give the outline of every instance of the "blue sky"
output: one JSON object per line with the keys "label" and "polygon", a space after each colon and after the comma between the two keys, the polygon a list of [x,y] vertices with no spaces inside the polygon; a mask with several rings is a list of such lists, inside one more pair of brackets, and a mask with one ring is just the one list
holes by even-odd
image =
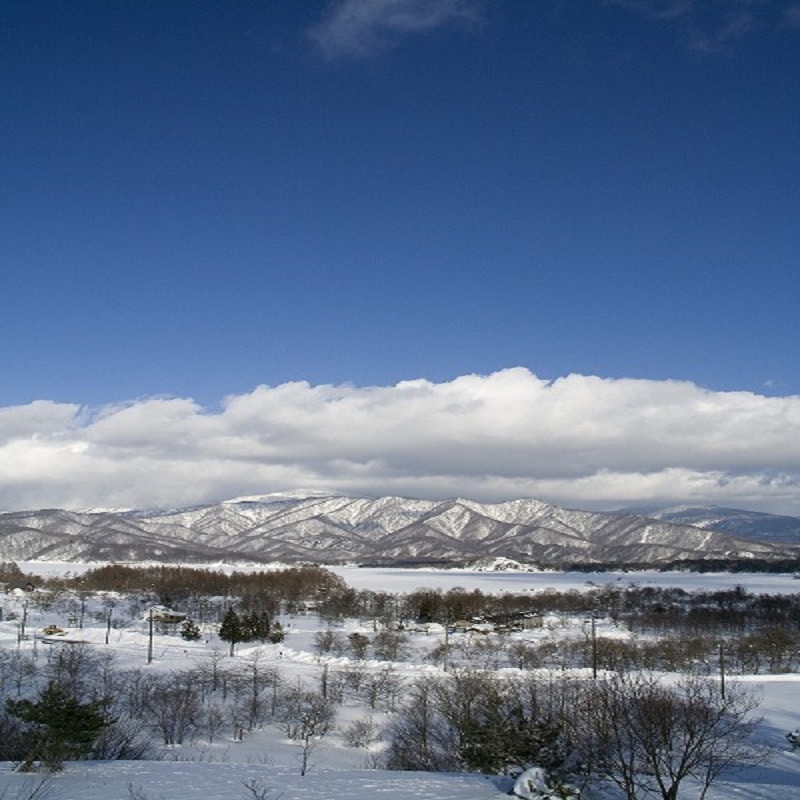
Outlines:
{"label": "blue sky", "polygon": [[[198,417],[224,419],[232,398],[259,397],[257,387],[336,387],[337,396],[421,380],[435,392],[471,376],[494,388],[491,375],[526,374],[527,387],[579,375],[587,386],[647,387],[670,396],[676,383],[722,406],[743,393],[764,407],[763,424],[797,425],[800,174],[800,3],[789,0],[407,0],[114,2],[8,0],[0,5],[0,89],[2,93],[0,272],[0,411],[27,426],[9,425],[9,441],[85,439],[100,416],[173,402]],[[795,481],[800,459],[796,451],[777,464],[679,457],[647,470],[696,469]],[[254,479],[266,491],[297,480],[330,483],[334,470]],[[435,483],[432,467],[399,469],[410,482],[393,487],[418,493]],[[20,466],[9,461],[7,504],[40,502],[40,494],[19,492]],[[542,488],[522,469],[513,488],[484,487],[487,498]],[[442,491],[477,488],[444,465]],[[344,459],[364,469],[382,459],[377,431],[374,453]],[[586,476],[617,469],[596,458],[585,465]],[[747,496],[751,505],[787,508],[789,501]],[[53,502],[90,502],[92,497],[55,492]],[[65,428],[42,421],[42,408],[55,412]],[[25,486],[48,481],[32,465]],[[240,485],[208,486],[201,500]],[[339,488],[390,489],[364,481]]]}

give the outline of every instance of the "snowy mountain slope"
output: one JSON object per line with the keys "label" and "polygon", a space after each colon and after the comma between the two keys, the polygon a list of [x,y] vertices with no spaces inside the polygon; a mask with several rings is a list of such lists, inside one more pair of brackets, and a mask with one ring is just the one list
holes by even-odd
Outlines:
{"label": "snowy mountain slope", "polygon": [[242,498],[206,506],[163,512],[80,512],[44,510],[0,514],[0,558],[23,560],[107,561],[112,560],[203,561],[230,560],[389,563],[393,561],[434,560],[464,563],[487,558],[505,558],[549,566],[582,563],[656,564],[680,559],[791,558],[800,552],[790,546],[732,536],[712,529],[632,514],[606,514],[566,509],[529,498],[490,505],[459,498],[439,501],[388,497],[374,498],[314,495],[307,497],[284,495]]}
{"label": "snowy mountain slope", "polygon": [[72,561],[145,560],[149,561],[224,560],[226,552],[206,547],[202,542],[169,535],[164,531],[150,531],[136,520],[106,512],[94,513],[74,512],[59,510],[40,511],[0,514],[0,558],[7,560],[24,560],[31,556],[36,560]]}
{"label": "snowy mountain slope", "polygon": [[622,513],[637,513],[656,519],[682,525],[690,525],[701,528],[717,530],[732,535],[753,539],[800,546],[800,517],[777,515],[753,511],[715,506],[697,506],[681,505],[663,508],[655,507],[646,507],[635,509],[625,509]]}

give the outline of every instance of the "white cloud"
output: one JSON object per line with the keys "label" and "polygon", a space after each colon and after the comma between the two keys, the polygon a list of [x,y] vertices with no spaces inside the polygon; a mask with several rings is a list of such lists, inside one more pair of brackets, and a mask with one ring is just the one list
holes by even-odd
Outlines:
{"label": "white cloud", "polygon": [[365,57],[391,48],[407,36],[420,34],[448,26],[475,23],[479,18],[480,0],[339,0],[331,5],[324,19],[309,31],[310,38],[324,55],[329,58],[348,57]]}
{"label": "white cloud", "polygon": [[15,406],[0,408],[0,444],[16,438],[28,436],[44,436],[61,432],[74,420],[79,410],[78,406],[67,404],[59,404],[49,401],[39,400],[24,406]]}
{"label": "white cloud", "polygon": [[222,499],[238,495],[310,487],[373,495],[390,493],[424,497],[464,496],[485,501],[527,496],[582,508],[609,508],[630,503],[687,501],[713,503],[800,514],[800,397],[767,397],[747,392],[712,392],[686,382],[602,378],[577,374],[547,382],[521,367],[485,375],[465,375],[448,382],[405,381],[393,386],[310,385],[303,382],[258,387],[249,393],[227,397],[221,410],[210,414],[189,399],[147,399],[95,410],[45,401],[0,410],[0,507],[171,506]]}
{"label": "white cloud", "polygon": [[722,51],[732,42],[759,30],[775,28],[782,25],[791,25],[796,17],[798,4],[791,0],[709,0],[600,0],[604,5],[621,8],[638,13],[654,21],[676,25],[691,48],[699,53],[712,53]]}

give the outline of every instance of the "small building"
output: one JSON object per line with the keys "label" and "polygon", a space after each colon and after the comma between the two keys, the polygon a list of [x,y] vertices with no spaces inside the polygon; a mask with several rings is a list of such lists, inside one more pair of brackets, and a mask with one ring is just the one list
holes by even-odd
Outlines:
{"label": "small building", "polygon": [[5,588],[6,594],[12,594],[17,596],[21,596],[35,592],[37,588],[31,581],[21,583],[15,583],[7,584]]}
{"label": "small building", "polygon": [[164,606],[153,606],[148,613],[148,619],[151,618],[153,622],[165,625],[176,625],[186,621],[187,617],[185,613],[172,610]]}
{"label": "small building", "polygon": [[451,632],[456,633],[478,633],[487,634],[495,632],[496,627],[493,623],[474,620],[456,620],[450,627]]}

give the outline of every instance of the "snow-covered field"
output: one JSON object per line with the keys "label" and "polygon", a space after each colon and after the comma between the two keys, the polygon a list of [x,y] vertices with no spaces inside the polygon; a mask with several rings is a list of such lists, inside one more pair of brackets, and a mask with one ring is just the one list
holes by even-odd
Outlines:
{"label": "snow-covered field", "polygon": [[420,587],[447,589],[461,587],[467,590],[479,589],[485,592],[520,592],[550,589],[561,591],[613,584],[646,586],[681,587],[688,591],[726,589],[741,586],[752,594],[800,593],[800,580],[789,574],[753,574],[666,572],[643,571],[586,573],[582,572],[477,572],[462,570],[423,570],[384,568],[330,567],[355,589],[370,589],[391,592],[408,592]]}
{"label": "snow-covered field", "polygon": [[[508,796],[509,782],[479,775],[381,771],[369,768],[369,751],[347,747],[338,731],[323,738],[312,757],[307,775],[300,776],[298,747],[277,728],[269,725],[238,742],[222,737],[211,745],[201,740],[165,751],[166,761],[74,762],[40,788],[42,800],[176,800],[191,798],[210,800],[303,800],[316,797],[331,800],[495,800]],[[742,586],[755,593],[792,593],[800,591],[800,583],[790,575],[699,575],[679,573],[489,573],[343,568],[334,568],[352,587],[399,592],[425,587],[478,589],[494,592],[581,588],[611,582],[679,586],[689,590]],[[729,677],[752,685],[762,697],[760,735],[776,749],[770,763],[714,785],[706,800],[800,800],[800,753],[788,750],[785,733],[800,727],[800,674]],[[213,638],[190,644],[175,636],[157,636],[151,664],[146,661],[148,640],[145,622],[112,630],[106,645],[106,629],[100,624],[74,632],[94,647],[113,650],[121,667],[139,667],[154,671],[178,670],[202,663],[219,644]],[[256,656],[264,667],[276,667],[290,682],[296,678],[317,682],[325,662],[332,668],[347,666],[347,657],[322,658],[314,652],[313,635],[326,627],[313,614],[281,618],[289,632],[284,643],[254,646],[240,645],[234,658],[243,662]],[[11,764],[0,764],[0,800],[26,800],[41,778],[13,773]],[[18,643],[18,625],[13,621],[0,622],[0,648],[36,648],[37,658],[46,659],[48,646],[34,639]],[[22,569],[34,574],[49,575],[80,571],[75,565],[21,564]],[[406,675],[438,670],[430,662],[397,663],[397,669]],[[610,791],[583,795],[588,799],[615,800],[621,796]],[[21,599],[5,597],[4,618]],[[31,627],[63,620],[30,619]],[[341,712],[344,721],[357,710],[345,706]],[[354,620],[343,633],[360,630]],[[687,788],[684,798],[698,797]]]}
{"label": "snow-covered field", "polygon": [[[207,800],[278,800],[308,800],[313,797],[322,800],[467,800],[495,800],[507,796],[489,778],[471,774],[451,774],[342,769],[321,769],[300,777],[296,770],[244,763],[138,762],[80,762],[70,765],[66,771],[54,777],[45,797],[55,800],[183,800],[187,798]],[[1,796],[16,799],[23,788],[36,786],[40,779],[3,772],[0,776]]]}

